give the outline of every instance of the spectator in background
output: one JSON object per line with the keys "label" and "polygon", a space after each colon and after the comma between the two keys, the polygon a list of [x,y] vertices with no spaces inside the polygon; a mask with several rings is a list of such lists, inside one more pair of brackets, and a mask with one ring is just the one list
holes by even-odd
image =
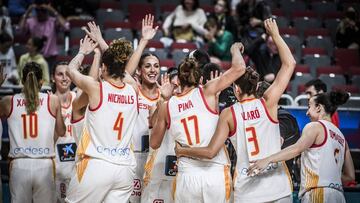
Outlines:
{"label": "spectator in background", "polygon": [[1,0],[0,1],[0,33],[5,32],[7,32],[12,38],[13,36],[13,32],[11,22],[10,16],[9,18],[6,8],[7,7],[1,6]]}
{"label": "spectator in background", "polygon": [[281,63],[278,51],[271,37],[266,35],[267,34],[262,34],[262,35],[253,40],[245,49],[245,53],[248,55],[255,65],[257,71],[260,75],[261,79],[271,83],[274,79],[281,65]]}
{"label": "spectator in background", "polygon": [[31,37],[27,42],[26,47],[28,51],[28,53],[22,55],[20,58],[18,66],[18,72],[21,79],[22,75],[21,74],[24,67],[26,63],[31,62],[35,62],[40,65],[41,70],[42,68],[43,78],[43,85],[45,85],[49,86],[50,82],[49,75],[49,69],[48,64],[41,53],[40,52],[43,46],[46,39],[45,37],[41,38],[37,37]]}
{"label": "spectator in background", "polygon": [[25,13],[28,6],[32,4],[33,0],[9,0],[8,3],[8,5],[9,15],[15,17],[19,17]]}
{"label": "spectator in background", "polygon": [[359,16],[357,11],[352,7],[348,7],[345,13],[345,18],[342,19],[337,28],[336,37],[336,45],[339,49],[340,48],[359,49],[360,41],[360,32],[359,28],[360,28]]}
{"label": "spectator in background", "polygon": [[[327,92],[327,87],[325,83],[322,80],[318,79],[314,79],[309,81],[305,84],[305,94],[309,96],[309,98],[310,98],[318,94],[325,93]],[[338,112],[336,110],[335,112],[331,118],[332,123],[336,126],[339,127],[340,124]]]}
{"label": "spectator in background", "polygon": [[[60,29],[67,30],[69,29],[69,24],[50,4],[48,0],[35,0],[33,5],[31,5],[23,16],[20,22],[20,27],[25,34],[29,34],[33,37],[34,36],[42,38],[42,37],[46,37],[48,39],[44,45],[42,52],[49,65],[50,69],[50,75],[53,71],[52,69],[56,59],[57,54],[58,56],[57,37],[57,33]],[[33,9],[35,9],[36,15],[31,17],[29,17]],[[51,13],[54,17],[50,16]]]}
{"label": "spectator in background", "polygon": [[4,83],[6,85],[11,85],[17,84],[17,79],[18,77],[16,69],[16,60],[13,48],[12,49],[13,39],[7,32],[2,32],[0,35],[0,62],[1,64],[4,68],[4,72],[7,76]]}
{"label": "spectator in background", "polygon": [[219,30],[225,30],[231,32],[236,42],[237,34],[237,26],[234,20],[233,15],[232,17],[230,13],[231,9],[230,6],[230,2],[227,0],[217,0],[216,2],[215,0],[214,11],[206,18],[212,18],[216,19],[217,22],[219,27]]}
{"label": "spectator in background", "polygon": [[207,22],[205,23],[205,27],[208,31],[206,35],[205,33],[205,38],[208,42],[208,52],[211,57],[215,57],[222,61],[231,61],[231,56],[230,49],[233,42],[233,37],[232,33],[226,30],[223,30],[216,20],[215,18],[209,18]]}
{"label": "spectator in background", "polygon": [[199,8],[199,0],[182,0],[180,5],[178,5],[174,11],[166,17],[162,27],[165,35],[172,38],[176,41],[202,41],[202,36],[207,33],[203,26],[207,20],[206,15],[203,9]]}

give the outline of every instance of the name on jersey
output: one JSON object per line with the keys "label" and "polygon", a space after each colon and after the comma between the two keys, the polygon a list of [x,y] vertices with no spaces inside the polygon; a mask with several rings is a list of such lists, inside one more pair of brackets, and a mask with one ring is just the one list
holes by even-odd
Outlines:
{"label": "name on jersey", "polygon": [[135,100],[133,95],[127,95],[115,94],[112,93],[108,94],[108,102],[114,103],[125,104],[134,104]]}
{"label": "name on jersey", "polygon": [[[26,103],[25,99],[16,99],[17,101],[17,107],[22,107],[26,105]],[[44,100],[44,98],[40,98],[40,104],[42,107]]]}
{"label": "name on jersey", "polygon": [[340,145],[344,147],[345,140],[343,139],[345,138],[343,138],[339,135],[331,130],[329,130],[330,132],[330,136],[333,140],[337,141]]}
{"label": "name on jersey", "polygon": [[254,109],[256,110],[252,110],[247,112],[243,112],[241,113],[243,120],[253,120],[258,119],[260,118],[260,114],[258,110],[259,109]]}
{"label": "name on jersey", "polygon": [[190,99],[189,101],[188,101],[184,103],[178,104],[178,111],[180,112],[190,109],[194,107]]}
{"label": "name on jersey", "polygon": [[139,109],[143,109],[148,110],[151,108],[151,105],[146,104],[142,103],[139,102],[138,105],[139,105]]}

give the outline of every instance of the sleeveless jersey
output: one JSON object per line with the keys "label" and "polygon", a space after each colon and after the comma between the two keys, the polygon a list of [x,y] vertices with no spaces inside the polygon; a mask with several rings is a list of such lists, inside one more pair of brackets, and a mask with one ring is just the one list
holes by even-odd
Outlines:
{"label": "sleeveless jersey", "polygon": [[[133,137],[134,151],[140,152],[145,150],[144,148],[144,144],[145,140],[144,139],[149,139],[148,134],[149,126],[149,122],[148,118],[149,116],[149,111],[152,106],[156,104],[160,97],[160,91],[158,91],[158,97],[155,99],[151,99],[145,96],[140,89],[138,99],[139,113],[138,117],[136,121],[136,126],[134,129],[133,133]],[[148,144],[148,140],[147,141]]]}
{"label": "sleeveless jersey", "polygon": [[9,131],[10,144],[9,157],[14,158],[36,158],[53,157],[55,156],[54,145],[55,116],[50,111],[50,95],[43,93],[39,93],[39,99],[40,103],[36,112],[27,115],[25,104],[25,98],[23,94],[16,94],[12,97],[11,104],[11,113],[7,119]]}
{"label": "sleeveless jersey", "polygon": [[83,132],[85,117],[86,116],[81,117],[80,119],[76,120],[71,120],[72,131],[72,135],[74,138],[76,144],[79,145],[79,142],[81,138],[81,136]]}
{"label": "sleeveless jersey", "polygon": [[[167,106],[169,121],[168,130],[168,134],[181,144],[194,147],[204,147],[208,145],[215,131],[219,117],[217,112],[212,111],[207,104],[202,91],[203,91],[201,87],[192,90],[184,95],[172,96],[168,102]],[[205,167],[215,165],[225,165],[229,164],[229,161],[225,147],[212,159],[196,159],[185,157],[179,158],[178,163],[179,168],[184,167]]]}
{"label": "sleeveless jersey", "polygon": [[[172,180],[174,179],[175,171],[172,171],[172,168],[167,169],[166,167],[167,163],[171,162],[171,160],[169,160],[170,156],[176,157],[174,149],[175,147],[175,141],[173,137],[166,132],[162,141],[160,148],[156,149],[157,150],[150,149],[145,166],[144,178],[144,182],[146,186],[152,180]],[[151,137],[151,132],[150,135]]]}
{"label": "sleeveless jersey", "polygon": [[87,108],[85,115],[85,123],[83,132],[77,152],[79,157],[88,156],[101,159],[115,164],[136,166],[133,150],[130,147],[133,129],[138,115],[137,100],[137,96],[136,92],[132,86],[128,84],[125,84],[121,87],[116,86],[108,82],[104,81],[100,83],[100,103],[95,109]]}
{"label": "sleeveless jersey", "polygon": [[316,145],[314,144],[308,149],[303,152],[301,158],[301,180],[300,195],[302,195],[306,192],[313,188],[328,187],[343,191],[341,179],[342,172],[342,168],[344,163],[345,152],[345,148],[346,142],[344,136],[341,132],[335,125],[330,122],[323,120],[317,121],[322,125],[324,129],[325,137],[323,143]]}
{"label": "sleeveless jersey", "polygon": [[247,99],[230,106],[235,125],[235,132],[231,132],[230,138],[237,153],[236,176],[234,186],[242,193],[238,195],[242,202],[250,202],[254,201],[259,202],[266,202],[275,200],[290,195],[292,189],[291,182],[285,163],[275,163],[270,165],[263,173],[253,177],[247,176],[249,161],[265,158],[281,150],[281,144],[279,124],[272,119],[268,113],[263,99]]}
{"label": "sleeveless jersey", "polygon": [[56,142],[56,156],[57,172],[61,172],[61,176],[59,173],[58,176],[60,177],[65,176],[69,177],[70,176],[75,165],[74,160],[75,162],[76,148],[75,140],[72,134],[71,118],[72,112],[72,103],[76,97],[76,93],[71,91],[70,94],[70,103],[66,106],[61,105],[61,111],[65,126],[66,126],[66,131],[65,136],[61,137],[58,137],[57,141]]}

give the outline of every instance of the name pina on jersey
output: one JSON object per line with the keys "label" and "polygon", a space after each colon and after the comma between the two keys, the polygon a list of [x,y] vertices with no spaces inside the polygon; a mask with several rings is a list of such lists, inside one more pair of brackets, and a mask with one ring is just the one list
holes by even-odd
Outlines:
{"label": "name pina on jersey", "polygon": [[188,101],[185,103],[178,104],[178,110],[179,112],[184,111],[190,109],[194,107],[190,99],[189,101]]}

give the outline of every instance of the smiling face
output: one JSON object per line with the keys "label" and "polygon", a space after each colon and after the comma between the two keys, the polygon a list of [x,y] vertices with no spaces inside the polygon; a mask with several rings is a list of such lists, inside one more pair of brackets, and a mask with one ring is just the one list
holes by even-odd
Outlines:
{"label": "smiling face", "polygon": [[67,65],[59,65],[55,68],[54,79],[53,77],[56,86],[56,90],[62,92],[68,91],[70,88],[71,82],[70,78],[66,75],[66,71]]}
{"label": "smiling face", "polygon": [[150,84],[156,84],[157,79],[158,81],[160,71],[160,67],[158,58],[152,55],[151,55],[144,58],[142,63],[140,67],[140,74],[141,80],[143,83]]}
{"label": "smiling face", "polygon": [[306,113],[306,114],[310,119],[311,121],[315,121],[319,120],[320,110],[321,112],[321,106],[320,104],[316,104],[315,99],[317,97],[311,97],[309,100],[308,105],[308,109]]}

